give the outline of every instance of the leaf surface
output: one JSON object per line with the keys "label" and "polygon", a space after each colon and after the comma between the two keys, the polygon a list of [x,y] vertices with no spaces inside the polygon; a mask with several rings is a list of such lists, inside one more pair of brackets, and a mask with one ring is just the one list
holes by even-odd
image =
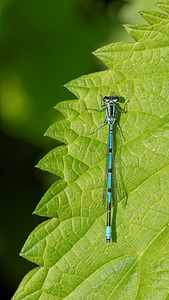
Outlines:
{"label": "leaf surface", "polygon": [[[135,41],[128,43],[118,43],[109,45],[96,50],[94,54],[106,64],[109,69],[105,71],[87,75],[71,81],[65,85],[78,99],[69,101],[60,102],[56,107],[66,118],[54,124],[47,130],[46,135],[52,138],[63,141],[64,145],[50,151],[39,163],[37,167],[60,176],[60,180],[53,184],[43,197],[35,210],[36,214],[52,218],[37,227],[30,235],[20,254],[27,259],[41,266],[33,270],[25,277],[12,300],[29,299],[119,299],[168,299],[169,273],[169,192],[168,183],[169,143],[169,121],[168,108],[169,92],[169,1],[161,1],[156,4],[166,13],[143,11],[139,12],[149,25],[127,25],[126,29]],[[106,212],[102,206],[102,196],[104,183],[108,128],[106,125],[92,135],[89,134],[104,122],[105,111],[98,113],[87,109],[100,109],[101,96],[109,95],[113,92],[121,98],[121,108],[125,101],[129,101],[126,114],[118,117],[118,122],[126,139],[125,143],[116,128],[116,164],[118,209],[112,213],[112,240],[110,244],[105,243]]]}

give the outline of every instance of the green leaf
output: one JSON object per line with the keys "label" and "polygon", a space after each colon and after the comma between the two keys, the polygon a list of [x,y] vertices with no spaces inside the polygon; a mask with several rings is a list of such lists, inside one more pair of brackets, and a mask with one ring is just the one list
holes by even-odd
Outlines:
{"label": "green leaf", "polygon": [[[47,130],[46,135],[52,138],[63,141],[66,145],[55,148],[39,162],[38,167],[61,177],[46,193],[35,210],[36,214],[52,218],[37,227],[30,235],[20,254],[27,259],[41,266],[33,270],[25,277],[12,300],[29,299],[124,299],[168,299],[169,273],[169,202],[168,173],[169,153],[168,149],[169,129],[168,103],[169,97],[169,17],[169,1],[161,1],[156,4],[167,13],[147,11],[139,12],[149,25],[125,26],[135,42],[111,44],[97,50],[93,53],[108,66],[109,70],[81,77],[68,83],[66,87],[75,94],[78,99],[59,103],[56,107],[67,118],[54,124]],[[110,244],[105,243],[106,212],[102,206],[102,199],[107,143],[108,126],[103,127],[92,135],[89,134],[104,122],[105,112],[97,113],[86,108],[100,109],[100,95],[109,95],[113,92],[119,96],[123,105],[124,100],[129,101],[126,114],[118,117],[118,122],[127,141],[122,140],[120,133],[116,129],[116,165],[118,210],[113,209],[112,218],[112,240]]]}

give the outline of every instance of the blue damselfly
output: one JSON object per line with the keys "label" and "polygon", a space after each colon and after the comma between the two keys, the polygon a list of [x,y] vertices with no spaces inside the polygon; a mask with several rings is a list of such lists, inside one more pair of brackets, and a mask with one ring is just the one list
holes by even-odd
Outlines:
{"label": "blue damselfly", "polygon": [[[120,128],[118,123],[116,119],[116,113],[117,109],[120,113],[125,113],[125,109],[123,110],[119,108],[116,104],[120,101],[119,97],[115,96],[116,95],[113,95],[109,96],[105,96],[101,101],[101,107],[103,107],[99,110],[93,109],[89,109],[99,112],[101,112],[106,109],[106,116],[103,123],[90,134],[92,134],[95,132],[107,123],[109,124],[109,138],[108,159],[108,174],[107,178],[108,182],[107,203],[107,217],[106,238],[106,242],[109,243],[111,238],[111,207],[112,187],[112,162],[113,164],[113,187],[114,197],[115,207],[117,210],[117,201],[116,184],[115,163],[115,159],[114,134],[114,124],[116,124],[120,132],[121,136],[125,139]],[[113,155],[112,157],[112,153],[113,151]]]}

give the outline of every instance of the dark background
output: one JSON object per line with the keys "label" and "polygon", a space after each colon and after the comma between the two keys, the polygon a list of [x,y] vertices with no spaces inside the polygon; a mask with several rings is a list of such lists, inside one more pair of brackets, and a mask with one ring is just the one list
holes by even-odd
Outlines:
{"label": "dark background", "polygon": [[53,141],[43,135],[46,129],[53,123],[63,117],[53,108],[57,102],[76,98],[62,86],[67,82],[81,75],[99,71],[106,67],[90,53],[94,50],[109,43],[120,41],[132,41],[120,24],[125,23],[145,23],[136,11],[140,8],[156,9],[152,0],[147,0],[145,5],[138,0],[125,1],[87,0],[66,0],[62,1],[50,0],[1,0],[0,9],[0,108],[1,127],[0,131],[1,183],[0,249],[0,290],[4,300],[11,299],[19,283],[29,270],[36,266],[20,257],[19,253],[26,239],[32,230],[45,219],[32,214],[40,199],[56,178],[49,174],[34,168],[37,163],[49,150],[58,145],[57,141]]}

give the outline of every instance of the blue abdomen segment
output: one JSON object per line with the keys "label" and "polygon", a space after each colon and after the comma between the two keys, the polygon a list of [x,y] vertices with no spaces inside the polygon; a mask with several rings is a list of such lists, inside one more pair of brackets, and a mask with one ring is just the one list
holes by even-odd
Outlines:
{"label": "blue abdomen segment", "polygon": [[106,229],[106,242],[109,243],[111,238],[111,226],[107,226]]}
{"label": "blue abdomen segment", "polygon": [[111,203],[111,192],[108,192],[108,203]]}

